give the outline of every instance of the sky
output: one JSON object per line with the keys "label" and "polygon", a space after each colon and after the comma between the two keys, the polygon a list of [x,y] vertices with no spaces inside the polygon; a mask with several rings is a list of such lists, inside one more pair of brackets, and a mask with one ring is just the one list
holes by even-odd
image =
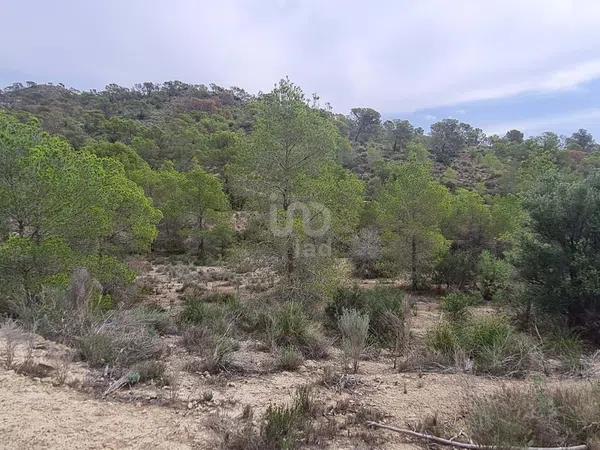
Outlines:
{"label": "sky", "polygon": [[449,117],[460,119],[493,134],[516,128],[531,136],[548,130],[567,135],[581,127],[590,130],[600,141],[600,1],[596,0],[335,0],[27,0],[0,0],[0,88],[16,81],[57,82],[79,89],[99,89],[112,82],[126,86],[145,81],[181,80],[187,82],[241,87],[252,93],[270,90],[280,78],[288,76],[308,94],[317,93],[323,103],[330,103],[335,111],[347,114],[352,107],[373,107],[386,118],[408,119],[427,130],[432,122]]}

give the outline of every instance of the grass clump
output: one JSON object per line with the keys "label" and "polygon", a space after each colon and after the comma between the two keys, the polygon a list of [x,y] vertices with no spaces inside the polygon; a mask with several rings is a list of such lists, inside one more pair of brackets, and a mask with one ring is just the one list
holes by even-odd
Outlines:
{"label": "grass clump", "polygon": [[496,393],[475,398],[468,421],[473,440],[481,445],[504,446],[523,446],[557,447],[586,444],[595,449],[600,442],[600,383],[568,387],[547,388],[542,385],[535,385],[527,389],[510,388],[506,387]]}
{"label": "grass clump", "polygon": [[[403,292],[397,288],[384,286],[366,290],[361,290],[356,286],[349,288],[339,289],[336,293],[332,302],[327,306],[325,311],[329,322],[332,327],[337,327],[339,317],[343,314],[344,310],[353,309],[369,316],[370,320],[369,331],[370,340],[377,345],[394,348],[398,337],[398,323],[403,324],[408,318],[409,309],[408,302]],[[389,320],[392,316],[396,320]]]}
{"label": "grass clump", "polygon": [[238,328],[239,323],[243,314],[243,310],[242,306],[234,296],[226,295],[219,295],[220,300],[216,301],[208,302],[202,300],[192,299],[186,301],[184,307],[179,316],[179,323],[185,328],[192,326],[199,326],[207,328],[214,333],[220,334],[229,333]]}
{"label": "grass clump", "polygon": [[270,405],[262,417],[260,426],[254,427],[250,421],[253,415],[244,413],[243,420],[247,421],[240,427],[237,421],[234,426],[234,430],[224,430],[223,446],[228,449],[261,450],[267,450],[296,449],[309,442],[316,441],[316,432],[326,430],[315,427],[314,423],[318,410],[312,395],[312,390],[310,386],[303,386],[298,388],[290,405]]}
{"label": "grass clump", "polygon": [[91,328],[76,340],[76,344],[81,357],[93,367],[99,367],[107,365],[115,367],[128,367],[138,362],[156,358],[162,351],[158,337],[154,330],[141,320],[129,312],[114,314]]}
{"label": "grass clump", "polygon": [[360,357],[365,348],[368,335],[369,325],[369,316],[353,309],[345,309],[338,320],[338,326],[342,336],[342,347],[346,358],[352,361],[353,372],[357,374]]}
{"label": "grass clump", "polygon": [[441,309],[446,315],[449,321],[464,321],[470,317],[469,307],[476,305],[479,300],[477,296],[461,293],[450,293],[443,298],[441,305]]}
{"label": "grass clump", "polygon": [[193,363],[190,367],[193,372],[207,372],[214,374],[233,368],[232,355],[239,347],[238,342],[230,337],[228,333],[220,334],[215,334],[206,328],[201,328],[195,327],[184,331],[184,343],[190,352],[198,354],[202,359]]}
{"label": "grass clump", "polygon": [[527,335],[517,332],[505,319],[497,317],[473,318],[459,322],[442,322],[428,333],[427,338],[428,348],[440,355],[448,362],[452,362],[470,369],[478,373],[497,375],[519,376],[524,374],[530,369],[535,367],[537,363],[537,347]]}
{"label": "grass clump", "polygon": [[560,370],[569,373],[580,373],[584,368],[583,360],[584,348],[584,342],[576,332],[559,325],[555,325],[549,333],[544,334],[542,338],[544,354],[556,358],[560,361]]}
{"label": "grass clump", "polygon": [[321,331],[319,324],[310,319],[302,304],[297,302],[286,302],[279,305],[262,306],[246,313],[246,326],[252,326],[255,332],[259,333],[262,339],[273,349],[289,347],[293,347],[300,351],[305,358],[320,359],[328,356],[327,343]]}
{"label": "grass clump", "polygon": [[136,380],[140,383],[153,381],[162,386],[168,385],[169,381],[169,378],[166,373],[166,366],[163,361],[149,360],[147,361],[143,361],[136,364],[131,368],[131,372]]}
{"label": "grass clump", "polygon": [[275,366],[278,370],[293,371],[297,370],[304,362],[304,358],[301,352],[293,346],[288,346],[278,350],[277,357],[276,356]]}

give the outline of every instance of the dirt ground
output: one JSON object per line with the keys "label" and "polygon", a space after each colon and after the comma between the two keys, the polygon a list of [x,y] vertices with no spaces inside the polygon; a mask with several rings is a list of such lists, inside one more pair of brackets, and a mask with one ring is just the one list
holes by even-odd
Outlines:
{"label": "dirt ground", "polygon": [[[188,355],[175,336],[165,336],[164,342],[169,351],[166,363],[179,374],[176,390],[145,384],[123,389],[104,398],[100,390],[90,388],[90,379],[99,375],[80,361],[69,366],[67,385],[55,386],[56,376],[53,372],[37,377],[18,374],[11,370],[0,369],[0,449],[55,448],[68,449],[91,448],[216,448],[219,444],[218,422],[226,420],[234,424],[248,404],[253,408],[257,418],[269,405],[288,402],[297,387],[319,382],[328,366],[339,371],[342,356],[334,350],[331,358],[323,361],[308,361],[296,372],[275,372],[268,370],[272,357],[255,342],[245,341],[233,356],[234,362],[246,370],[243,374],[230,373],[224,376],[190,373],[181,368]],[[439,422],[454,430],[461,430],[473,395],[490,393],[504,385],[526,385],[542,378],[548,383],[585,383],[586,380],[550,378],[538,375],[525,380],[501,379],[456,373],[430,372],[399,372],[393,368],[389,358],[375,355],[361,362],[360,373],[343,379],[343,385],[316,385],[314,393],[325,414],[342,424],[346,415],[360,408],[373,408],[383,413],[385,423],[402,426],[436,415]],[[384,430],[368,430],[362,425],[342,425],[334,440],[318,447],[339,449],[382,448],[396,449],[419,447],[402,436]],[[154,280],[151,300],[177,311],[179,294],[185,281],[173,276],[175,272],[163,267],[155,267],[146,274]],[[436,298],[417,298],[412,332],[418,337],[439,320]],[[36,336],[34,360],[55,370],[64,347]],[[209,289],[230,291],[240,287],[212,273]],[[17,353],[17,358],[24,358],[22,347]],[[207,268],[193,269],[205,274]],[[205,399],[208,391],[212,398]]]}

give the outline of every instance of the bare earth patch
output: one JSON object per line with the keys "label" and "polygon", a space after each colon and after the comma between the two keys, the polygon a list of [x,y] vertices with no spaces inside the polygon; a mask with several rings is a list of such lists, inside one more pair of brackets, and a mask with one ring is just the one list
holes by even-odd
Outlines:
{"label": "bare earth patch", "polygon": [[[571,378],[546,377],[539,374],[524,380],[500,379],[457,373],[427,372],[399,372],[393,369],[390,358],[376,355],[360,363],[359,374],[343,376],[343,382],[320,383],[327,371],[341,373],[342,359],[339,350],[331,349],[331,358],[323,361],[306,360],[297,372],[272,372],[273,355],[261,350],[257,342],[243,340],[232,358],[239,371],[215,375],[184,370],[185,362],[194,357],[183,348],[179,336],[163,336],[162,341],[169,350],[163,359],[171,372],[178,373],[177,388],[157,386],[151,383],[124,387],[105,399],[100,395],[112,381],[104,378],[101,370],[92,370],[83,362],[71,362],[67,383],[77,388],[54,385],[59,358],[68,348],[39,337],[35,337],[34,361],[50,368],[50,373],[41,379],[0,368],[0,448],[20,449],[37,448],[162,448],[166,449],[215,448],[220,445],[219,425],[224,419],[236,424],[246,408],[252,408],[256,422],[269,405],[287,403],[297,388],[307,384],[315,384],[314,393],[326,417],[339,425],[335,438],[316,448],[346,449],[367,448],[401,449],[418,447],[404,436],[380,430],[369,430],[363,425],[352,420],[359,411],[373,409],[381,415],[379,420],[398,426],[413,424],[432,416],[449,429],[461,431],[473,395],[491,393],[505,385],[522,386],[543,380],[548,383],[574,384],[587,382]],[[181,305],[180,295],[184,281],[179,278],[180,268],[154,267],[147,275],[154,280],[149,300],[175,313]],[[419,341],[440,319],[437,298],[421,296],[416,298],[412,333]],[[224,275],[207,268],[188,269],[184,276],[204,285],[208,291],[224,291],[231,286]],[[24,343],[16,351],[16,365],[25,358]],[[483,314],[494,314],[494,310],[486,307],[477,312]]]}

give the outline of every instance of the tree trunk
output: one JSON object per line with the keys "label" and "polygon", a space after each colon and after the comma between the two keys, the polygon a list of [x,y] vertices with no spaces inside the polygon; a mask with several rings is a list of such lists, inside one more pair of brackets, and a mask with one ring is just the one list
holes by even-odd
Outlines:
{"label": "tree trunk", "polygon": [[417,253],[416,240],[413,234],[411,245],[411,278],[412,290],[415,291],[417,290],[417,270],[416,263]]}
{"label": "tree trunk", "polygon": [[[291,232],[287,239],[286,265],[286,273],[289,280],[293,273],[295,268],[295,264],[294,243],[292,237],[293,237]],[[283,198],[283,209],[285,212],[286,221],[289,207],[289,201],[286,193],[284,193]]]}

